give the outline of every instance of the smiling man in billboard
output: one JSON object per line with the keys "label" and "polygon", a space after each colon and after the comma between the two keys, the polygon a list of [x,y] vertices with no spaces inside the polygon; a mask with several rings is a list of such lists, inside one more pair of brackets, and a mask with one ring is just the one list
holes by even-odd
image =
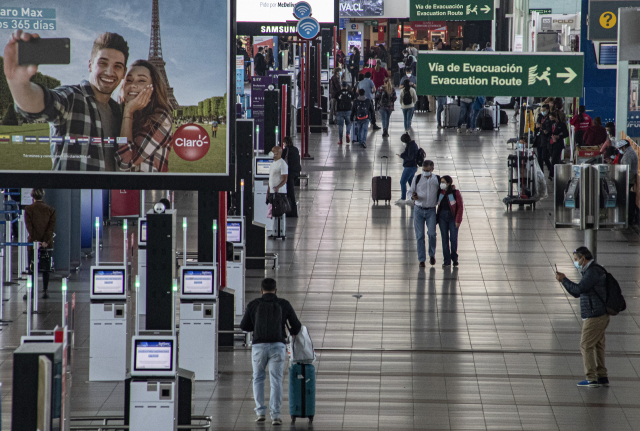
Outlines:
{"label": "smiling man in billboard", "polygon": [[18,56],[18,41],[32,42],[40,36],[19,31],[14,32],[4,51],[4,71],[18,112],[29,122],[49,121],[52,137],[76,137],[101,138],[102,145],[74,142],[67,138],[63,143],[51,142],[51,153],[54,170],[89,171],[116,171],[115,143],[105,143],[103,138],[119,136],[122,122],[122,112],[117,102],[110,97],[126,75],[129,52],[128,44],[123,37],[115,33],[103,33],[95,39],[88,65],[89,81],[84,80],[78,85],[66,85],[50,90],[30,81],[39,69],[36,65],[19,65]]}

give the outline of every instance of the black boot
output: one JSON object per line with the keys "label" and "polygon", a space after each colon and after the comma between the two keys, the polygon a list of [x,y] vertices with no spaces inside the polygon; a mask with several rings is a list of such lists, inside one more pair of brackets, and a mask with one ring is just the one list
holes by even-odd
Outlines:
{"label": "black boot", "polygon": [[388,129],[383,129],[383,132],[382,137],[388,137],[389,135],[388,133]]}

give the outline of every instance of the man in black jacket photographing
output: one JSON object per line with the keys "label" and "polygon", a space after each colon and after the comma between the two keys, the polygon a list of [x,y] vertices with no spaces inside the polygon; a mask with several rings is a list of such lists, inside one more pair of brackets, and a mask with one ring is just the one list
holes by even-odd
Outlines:
{"label": "man in black jacket photographing", "polygon": [[253,374],[253,389],[256,406],[255,410],[258,416],[256,423],[265,421],[266,406],[264,404],[264,392],[265,370],[269,365],[270,384],[271,388],[269,408],[272,421],[272,425],[281,425],[281,409],[283,394],[283,375],[286,358],[286,340],[285,325],[288,321],[291,334],[296,336],[300,331],[302,326],[290,303],[286,300],[276,296],[277,289],[275,279],[265,278],[261,284],[262,297],[252,301],[248,304],[240,326],[243,331],[253,332],[252,356]]}

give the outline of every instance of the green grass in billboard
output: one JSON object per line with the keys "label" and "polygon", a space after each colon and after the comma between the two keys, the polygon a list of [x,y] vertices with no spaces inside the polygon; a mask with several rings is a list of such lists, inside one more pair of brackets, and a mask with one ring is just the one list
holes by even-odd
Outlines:
{"label": "green grass in billboard", "polygon": [[[50,171],[52,166],[51,159],[47,157],[50,153],[50,147],[48,143],[28,143],[24,140],[20,143],[13,143],[13,136],[24,136],[49,137],[49,123],[24,123],[19,126],[12,126],[0,125],[0,170],[25,171]],[[215,138],[211,136],[211,124],[195,123],[205,128],[210,136],[210,149],[202,159],[195,161],[187,161],[182,159],[172,150],[169,156],[169,173],[186,173],[201,174],[224,173],[226,169],[226,141],[227,129],[226,124],[220,124]],[[9,137],[9,142],[3,142],[2,137]],[[177,130],[178,126],[174,124],[173,133]]]}

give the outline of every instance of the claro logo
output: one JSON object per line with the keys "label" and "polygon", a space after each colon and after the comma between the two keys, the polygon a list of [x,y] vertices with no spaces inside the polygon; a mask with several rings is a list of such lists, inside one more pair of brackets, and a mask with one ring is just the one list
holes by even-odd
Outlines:
{"label": "claro logo", "polygon": [[196,161],[201,159],[208,153],[210,146],[210,137],[207,131],[202,126],[195,124],[187,124],[180,127],[173,135],[173,149],[178,156],[184,160],[191,161]]}

